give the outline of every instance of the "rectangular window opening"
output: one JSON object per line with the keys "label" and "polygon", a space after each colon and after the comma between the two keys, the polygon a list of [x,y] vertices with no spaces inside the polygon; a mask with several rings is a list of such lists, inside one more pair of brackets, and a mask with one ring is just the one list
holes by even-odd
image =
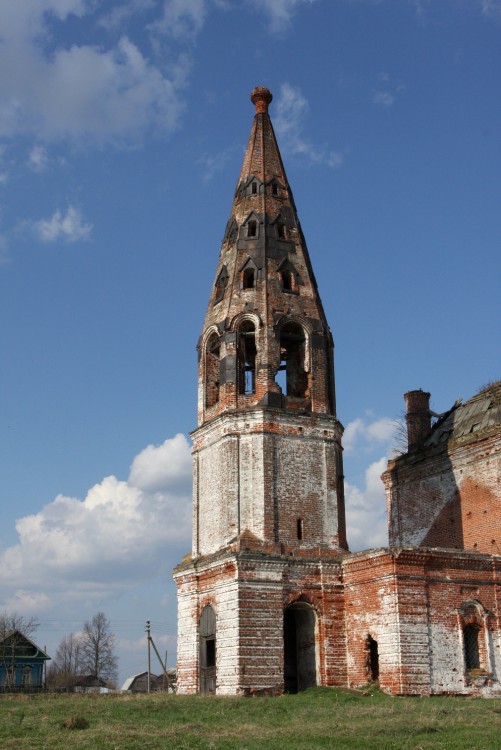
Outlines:
{"label": "rectangular window opening", "polygon": [[303,538],[303,519],[298,517],[297,522],[297,538],[300,542]]}

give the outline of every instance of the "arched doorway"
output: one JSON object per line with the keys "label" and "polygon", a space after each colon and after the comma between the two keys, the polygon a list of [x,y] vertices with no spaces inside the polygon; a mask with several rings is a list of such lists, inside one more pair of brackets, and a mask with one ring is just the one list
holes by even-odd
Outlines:
{"label": "arched doorway", "polygon": [[204,694],[212,693],[216,693],[216,617],[213,609],[210,605],[206,605],[202,611],[200,619],[199,640],[200,680],[200,692]]}
{"label": "arched doorway", "polygon": [[315,641],[316,617],[314,609],[308,604],[304,602],[294,602],[284,611],[284,691],[288,693],[295,693],[317,685],[316,645]]}

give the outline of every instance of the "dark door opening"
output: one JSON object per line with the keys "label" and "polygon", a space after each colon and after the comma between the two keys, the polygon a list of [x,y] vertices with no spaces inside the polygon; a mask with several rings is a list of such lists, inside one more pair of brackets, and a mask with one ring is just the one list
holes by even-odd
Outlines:
{"label": "dark door opening", "polygon": [[369,661],[370,675],[371,681],[377,681],[379,677],[379,664],[378,643],[369,634],[368,639]]}
{"label": "dark door opening", "polygon": [[315,627],[315,612],[309,605],[303,602],[296,602],[287,608],[284,613],[284,692],[289,693],[296,693],[317,685],[316,662]]}
{"label": "dark door opening", "polygon": [[214,611],[210,605],[207,605],[202,612],[200,623],[200,692],[204,694],[216,693],[216,620]]}

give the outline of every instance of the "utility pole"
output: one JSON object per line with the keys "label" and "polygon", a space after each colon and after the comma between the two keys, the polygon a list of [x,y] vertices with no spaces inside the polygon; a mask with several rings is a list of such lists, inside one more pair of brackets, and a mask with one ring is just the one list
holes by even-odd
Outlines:
{"label": "utility pole", "polygon": [[147,657],[148,661],[147,680],[147,693],[150,694],[151,684],[150,676],[151,672],[151,627],[150,620],[147,620],[145,629],[147,636]]}

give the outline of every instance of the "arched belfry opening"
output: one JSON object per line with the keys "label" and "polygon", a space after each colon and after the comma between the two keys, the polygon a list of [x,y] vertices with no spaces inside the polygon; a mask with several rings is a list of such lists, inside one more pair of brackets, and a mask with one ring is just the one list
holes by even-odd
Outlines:
{"label": "arched belfry opening", "polygon": [[289,693],[296,693],[317,685],[316,632],[316,613],[312,606],[305,602],[297,601],[287,607],[284,613],[284,692]]}
{"label": "arched belfry opening", "polygon": [[280,364],[276,379],[282,390],[283,395],[290,399],[303,399],[309,397],[309,382],[306,359],[306,336],[302,326],[294,322],[288,322],[281,328],[279,341],[280,349]]}
{"label": "arched belfry opening", "polygon": [[215,405],[219,400],[220,378],[220,338],[216,332],[213,332],[208,339],[205,349],[205,405],[209,408]]}
{"label": "arched belfry opening", "polygon": [[256,383],[256,354],[255,327],[253,321],[247,320],[241,324],[238,334],[238,373],[239,393],[243,395],[251,395],[255,393]]}
{"label": "arched belfry opening", "polygon": [[200,692],[204,694],[216,693],[216,616],[214,610],[211,605],[206,605],[202,611],[200,618],[199,633],[199,652],[200,674]]}

